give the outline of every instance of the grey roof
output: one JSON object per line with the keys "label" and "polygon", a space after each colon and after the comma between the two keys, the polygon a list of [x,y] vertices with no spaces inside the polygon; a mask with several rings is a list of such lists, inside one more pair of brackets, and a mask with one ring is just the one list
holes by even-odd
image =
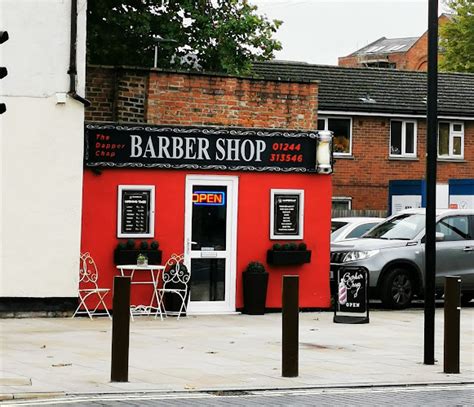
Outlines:
{"label": "grey roof", "polygon": [[389,54],[394,53],[405,52],[409,50],[412,46],[420,37],[416,37],[400,38],[388,39],[383,37],[370,44],[350,54],[350,56],[363,56],[368,57],[372,55]]}
{"label": "grey roof", "polygon": [[[401,71],[392,69],[370,68],[351,68],[282,61],[254,62],[254,73],[260,77],[277,80],[319,80],[319,111],[339,111],[426,115],[427,77],[426,72]],[[438,114],[442,116],[467,117],[474,118],[474,74],[460,73],[440,73],[438,79]]]}

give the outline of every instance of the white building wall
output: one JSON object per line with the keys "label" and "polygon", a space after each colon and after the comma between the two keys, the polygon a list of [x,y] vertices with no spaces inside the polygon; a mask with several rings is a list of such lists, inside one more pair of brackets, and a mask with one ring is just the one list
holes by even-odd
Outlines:
{"label": "white building wall", "polygon": [[[58,99],[69,91],[69,57],[71,0],[0,0],[0,30],[8,31],[10,39],[0,46],[0,65],[8,68],[8,76],[0,81],[0,100],[6,104],[7,112],[0,116],[1,160],[0,297],[76,297],[78,284],[78,262],[80,243],[84,105],[68,96],[64,104],[58,103]],[[84,96],[85,78],[85,54],[86,0],[78,0],[78,15],[77,67],[78,71],[77,92]]]}

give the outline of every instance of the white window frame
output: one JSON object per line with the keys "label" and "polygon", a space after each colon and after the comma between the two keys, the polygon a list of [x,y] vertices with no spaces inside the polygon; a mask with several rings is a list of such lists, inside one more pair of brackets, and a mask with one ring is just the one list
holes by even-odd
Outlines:
{"label": "white window frame", "polygon": [[351,210],[352,208],[352,197],[332,197],[332,203],[335,202],[347,202],[348,206],[347,210]]}
{"label": "white window frame", "polygon": [[[390,126],[389,149],[389,156],[394,158],[403,157],[408,157],[413,158],[417,157],[417,121],[412,120],[396,119],[392,119],[390,122]],[[392,122],[402,122],[401,135],[401,148],[402,150],[400,154],[393,154],[392,151]],[[406,125],[409,123],[413,124],[414,128],[414,153],[406,153]]]}
{"label": "white window frame", "polygon": [[[118,199],[117,210],[117,238],[150,238],[154,237],[155,217],[155,185],[119,185],[118,188],[117,201]],[[124,191],[150,191],[150,200],[149,233],[126,233],[122,232],[122,195]]]}
{"label": "white window frame", "polygon": [[[300,240],[304,238],[304,190],[296,189],[271,189],[270,210],[270,240]],[[299,195],[299,219],[298,217],[299,226],[298,235],[288,235],[276,234],[274,228],[274,214],[275,196],[276,194]]]}
{"label": "white window frame", "polygon": [[[447,158],[448,159],[464,159],[464,129],[465,127],[463,122],[453,121],[440,120],[438,123],[437,144],[437,151],[438,151],[437,155],[439,159]],[[439,125],[443,123],[444,124],[449,124],[449,151],[448,155],[439,155]],[[454,137],[461,137],[461,154],[456,155],[453,153],[454,143]],[[461,125],[461,131],[454,131],[454,125]]]}
{"label": "white window frame", "polygon": [[353,133],[352,128],[353,130],[353,122],[352,117],[348,116],[318,116],[317,120],[323,120],[324,122],[324,129],[317,128],[319,129],[317,130],[330,130],[328,127],[328,119],[340,119],[349,120],[349,152],[345,153],[337,152],[335,151],[333,152],[334,156],[344,157],[344,156],[348,157],[352,156],[352,151]]}

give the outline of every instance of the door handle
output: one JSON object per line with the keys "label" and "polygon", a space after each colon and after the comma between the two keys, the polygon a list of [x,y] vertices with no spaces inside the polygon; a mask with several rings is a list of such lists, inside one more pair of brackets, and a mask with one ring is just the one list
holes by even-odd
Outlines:
{"label": "door handle", "polygon": [[470,246],[466,246],[463,250],[465,252],[470,252],[474,251],[474,247]]}
{"label": "door handle", "polygon": [[191,245],[193,244],[197,244],[197,242],[192,241],[189,239],[187,239],[186,244],[186,252],[189,256],[191,249]]}

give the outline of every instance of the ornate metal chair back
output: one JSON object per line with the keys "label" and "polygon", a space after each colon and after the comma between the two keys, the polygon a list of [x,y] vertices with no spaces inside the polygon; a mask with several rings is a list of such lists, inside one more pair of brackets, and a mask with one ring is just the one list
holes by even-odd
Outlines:
{"label": "ornate metal chair back", "polygon": [[181,284],[187,286],[191,276],[190,270],[184,265],[184,254],[176,255],[178,254],[172,254],[165,265],[165,269],[162,276],[163,282],[163,287],[166,288],[166,285],[170,283]]}
{"label": "ornate metal chair back", "polygon": [[98,272],[97,267],[93,259],[88,252],[81,254],[80,261],[80,282],[86,285],[91,285],[97,288]]}

